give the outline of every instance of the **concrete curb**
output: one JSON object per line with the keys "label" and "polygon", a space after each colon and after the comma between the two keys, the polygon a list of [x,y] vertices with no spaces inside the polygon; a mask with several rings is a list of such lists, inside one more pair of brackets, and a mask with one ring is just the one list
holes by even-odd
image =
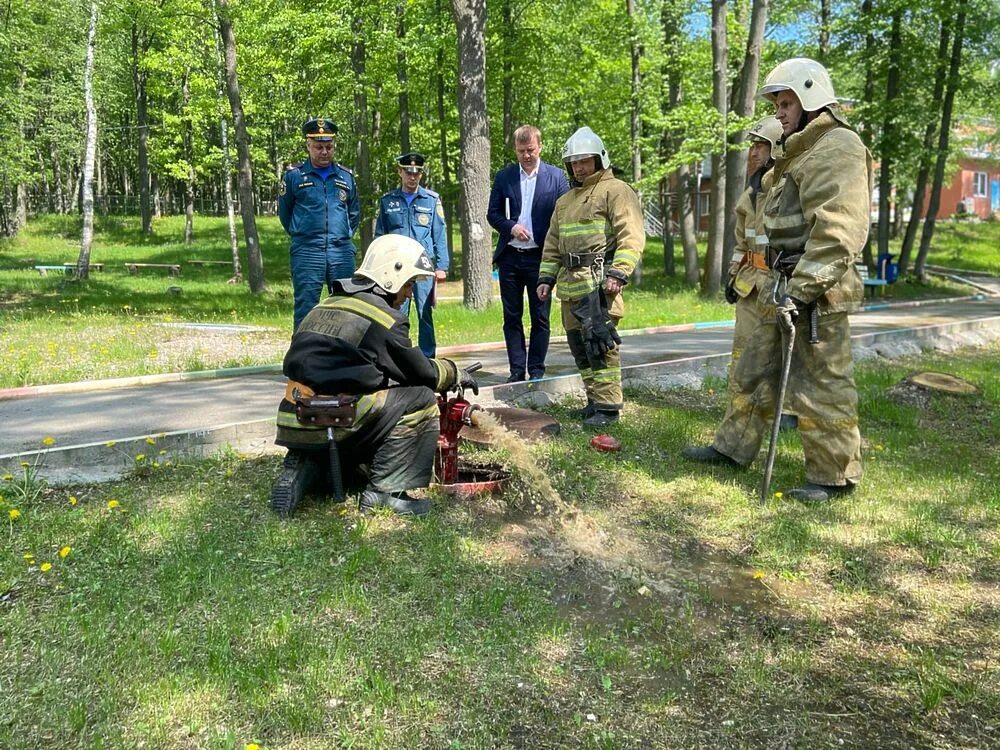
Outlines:
{"label": "concrete curb", "polygon": [[[0,456],[0,472],[19,475],[22,462],[35,466],[35,472],[53,484],[102,482],[123,478],[142,464],[211,456],[220,450],[230,448],[245,454],[258,455],[283,452],[273,444],[275,429],[273,418],[223,424],[198,429],[129,437],[106,443],[92,443]],[[1000,338],[1000,315],[985,318],[852,335],[856,361],[918,353],[925,348],[955,349],[960,346],[977,345]],[[696,356],[622,367],[625,385],[658,388],[700,388],[706,378],[725,379],[730,358],[729,352]],[[584,388],[580,376],[576,373],[549,377],[534,381],[483,387],[476,401],[482,405],[509,404],[526,407],[546,406],[571,396],[580,397]]]}
{"label": "concrete curb", "polygon": [[[0,401],[57,394],[99,391],[176,382],[231,378],[254,375],[281,375],[283,365],[277,364],[150,375],[0,389]],[[735,325],[733,320],[677,324],[645,328],[629,329],[618,332],[623,336],[670,333],[681,333],[704,330],[731,328]],[[890,309],[901,309],[983,299],[982,293],[966,296],[874,304],[864,307],[862,312]],[[441,356],[503,350],[506,345],[503,341],[440,347],[439,352]]]}

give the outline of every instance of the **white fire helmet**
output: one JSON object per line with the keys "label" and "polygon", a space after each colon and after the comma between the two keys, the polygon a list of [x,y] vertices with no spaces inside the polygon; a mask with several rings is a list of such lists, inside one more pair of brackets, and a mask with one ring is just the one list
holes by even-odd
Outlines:
{"label": "white fire helmet", "polygon": [[812,112],[837,103],[837,100],[829,74],[823,65],[809,58],[792,58],[781,63],[772,70],[759,90],[757,96],[774,102],[778,91],[791,90],[796,94],[804,112]]}
{"label": "white fire helmet", "polygon": [[601,169],[607,169],[610,165],[609,157],[602,141],[591,128],[585,126],[580,128],[570,136],[563,149],[562,159],[567,168],[571,170],[570,164],[574,161],[578,161],[587,156],[596,156],[600,158],[601,164]]}
{"label": "white fire helmet", "polygon": [[782,136],[783,130],[780,122],[773,116],[769,116],[762,119],[753,125],[749,131],[749,138],[753,141],[769,142],[772,151]]}
{"label": "white fire helmet", "polygon": [[420,243],[410,237],[394,234],[388,234],[375,239],[369,246],[362,263],[354,275],[361,276],[374,282],[384,290],[392,292],[397,291],[409,281],[417,277],[433,276],[435,272],[432,264]]}

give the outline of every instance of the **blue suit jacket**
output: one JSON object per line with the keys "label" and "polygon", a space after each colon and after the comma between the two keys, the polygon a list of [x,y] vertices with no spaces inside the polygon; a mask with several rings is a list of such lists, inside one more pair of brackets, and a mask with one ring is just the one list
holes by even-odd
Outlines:
{"label": "blue suit jacket", "polygon": [[[517,222],[521,210],[520,165],[516,162],[500,170],[496,175],[490,196],[487,214],[488,223],[501,235],[492,258],[495,264],[506,249],[511,239],[511,230]],[[540,161],[531,213],[534,241],[543,248],[557,198],[570,190],[565,170]]]}

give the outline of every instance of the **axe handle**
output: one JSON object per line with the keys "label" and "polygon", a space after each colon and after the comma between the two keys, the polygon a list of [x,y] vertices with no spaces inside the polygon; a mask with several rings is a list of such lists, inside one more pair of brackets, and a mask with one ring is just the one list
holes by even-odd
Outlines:
{"label": "axe handle", "polygon": [[795,339],[795,329],[793,325],[783,336],[787,336],[783,350],[783,361],[774,410],[774,416],[760,493],[760,500],[761,504],[765,503],[769,496],[773,466],[776,454],[782,411],[790,370]]}

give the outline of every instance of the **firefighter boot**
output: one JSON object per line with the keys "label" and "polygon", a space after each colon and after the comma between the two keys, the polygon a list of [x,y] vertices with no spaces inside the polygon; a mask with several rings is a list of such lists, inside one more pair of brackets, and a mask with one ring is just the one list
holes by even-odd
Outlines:
{"label": "firefighter boot", "polygon": [[805,485],[788,491],[787,496],[808,503],[819,503],[826,502],[837,497],[849,494],[854,491],[855,485],[849,483],[841,486],[806,483]]}
{"label": "firefighter boot", "polygon": [[328,478],[328,466],[323,455],[308,453],[290,449],[284,459],[281,472],[272,486],[270,504],[273,511],[283,518],[290,517],[306,494],[323,488]]}
{"label": "firefighter boot", "polygon": [[741,466],[735,460],[717,450],[712,446],[690,446],[682,449],[682,455],[690,460],[703,463],[733,466]]}
{"label": "firefighter boot", "polygon": [[369,513],[380,507],[388,508],[398,515],[404,515],[423,516],[429,513],[431,505],[429,500],[412,498],[404,491],[388,493],[379,491],[369,487],[361,495],[359,499],[359,510],[363,513]]}
{"label": "firefighter boot", "polygon": [[583,423],[586,427],[594,429],[602,429],[616,423],[620,418],[620,413],[617,411],[606,411],[595,408],[592,414],[584,419]]}

